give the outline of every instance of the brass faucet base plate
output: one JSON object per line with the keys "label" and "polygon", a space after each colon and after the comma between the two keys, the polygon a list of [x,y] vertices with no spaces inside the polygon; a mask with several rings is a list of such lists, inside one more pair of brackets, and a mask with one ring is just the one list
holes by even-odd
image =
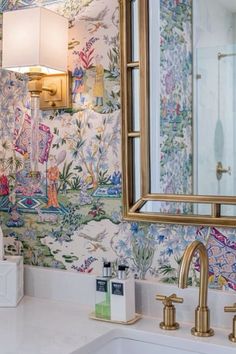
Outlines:
{"label": "brass faucet base plate", "polygon": [[161,329],[166,330],[175,330],[179,329],[179,323],[175,323],[174,325],[170,326],[165,325],[164,321],[163,323],[162,321],[159,325]]}
{"label": "brass faucet base plate", "polygon": [[201,332],[197,331],[195,327],[194,326],[191,330],[191,334],[195,336],[202,337],[210,337],[214,335],[214,331],[215,330],[211,329],[207,332],[203,333],[205,332]]}
{"label": "brass faucet base plate", "polygon": [[233,336],[233,334],[232,332],[229,336],[229,340],[236,343],[236,337]]}

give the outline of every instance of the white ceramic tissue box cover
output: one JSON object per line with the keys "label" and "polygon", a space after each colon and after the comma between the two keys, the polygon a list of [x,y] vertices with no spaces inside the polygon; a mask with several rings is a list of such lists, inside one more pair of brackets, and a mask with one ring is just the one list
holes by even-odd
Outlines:
{"label": "white ceramic tissue box cover", "polygon": [[0,307],[16,307],[18,303],[23,297],[23,274],[24,270],[23,263],[23,256],[5,256],[6,260],[0,262]]}

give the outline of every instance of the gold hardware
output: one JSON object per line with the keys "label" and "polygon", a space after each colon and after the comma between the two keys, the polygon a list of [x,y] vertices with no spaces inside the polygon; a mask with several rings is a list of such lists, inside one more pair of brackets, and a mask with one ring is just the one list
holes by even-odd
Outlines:
{"label": "gold hardware", "polygon": [[183,303],[183,298],[177,297],[176,294],[173,294],[169,296],[156,295],[156,300],[161,301],[162,301],[163,305],[164,305],[163,312],[163,320],[164,321],[159,324],[161,329],[168,330],[175,330],[179,328],[179,323],[176,322],[176,310],[174,304],[173,306],[173,302],[176,303]]}
{"label": "gold hardware", "polygon": [[52,96],[56,95],[58,87],[57,89],[57,87],[55,83],[52,84],[51,83],[49,87],[47,87],[43,86],[42,88],[42,92],[43,91],[50,93],[48,94]]}
{"label": "gold hardware", "polygon": [[214,330],[210,328],[210,311],[207,305],[208,283],[208,279],[209,263],[207,250],[203,243],[199,241],[194,241],[187,247],[184,253],[181,264],[180,268],[179,277],[179,288],[187,288],[188,274],[189,274],[190,264],[194,255],[198,251],[200,259],[200,277],[199,298],[199,302],[198,306],[195,311],[195,327],[191,331],[192,334],[196,336],[205,337],[214,336]]}
{"label": "gold hardware", "polygon": [[32,71],[28,73],[29,79],[28,85],[28,89],[31,95],[31,97],[39,97],[42,91],[42,78],[43,78],[45,74],[38,72],[39,73],[35,72]]}
{"label": "gold hardware", "polygon": [[221,215],[221,205],[219,204],[213,204],[212,203],[211,208],[212,217],[217,218],[219,218]]}
{"label": "gold hardware", "polygon": [[218,60],[221,60],[222,58],[236,56],[236,53],[231,53],[227,54],[221,53],[219,51],[218,56]]}
{"label": "gold hardware", "polygon": [[216,172],[217,180],[221,180],[222,176],[225,173],[229,173],[227,174],[231,175],[231,169],[230,165],[228,168],[223,168],[223,166],[221,162],[218,162],[216,168]]}
{"label": "gold hardware", "polygon": [[28,88],[31,94],[31,97],[40,97],[40,108],[41,110],[71,108],[71,77],[70,73],[65,74],[47,75],[41,73],[33,72],[28,72],[29,79]]}
{"label": "gold hardware", "polygon": [[127,68],[139,68],[139,62],[137,61],[135,62],[133,62],[127,63]]}
{"label": "gold hardware", "polygon": [[[233,326],[232,333],[228,336],[230,337],[228,337],[230,341],[235,342],[236,342],[236,314],[233,318]],[[236,304],[235,302],[233,306],[225,306],[224,309],[225,312],[236,312]]]}
{"label": "gold hardware", "polygon": [[140,132],[136,131],[138,132],[129,132],[128,135],[129,138],[140,138]]}

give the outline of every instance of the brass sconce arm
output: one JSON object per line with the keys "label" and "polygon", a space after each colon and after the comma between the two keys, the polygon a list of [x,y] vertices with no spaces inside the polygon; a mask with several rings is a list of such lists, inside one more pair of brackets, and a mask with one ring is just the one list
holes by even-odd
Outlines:
{"label": "brass sconce arm", "polygon": [[40,73],[30,72],[28,74],[29,80],[28,85],[28,89],[32,97],[36,97],[40,98],[40,109],[44,110],[45,109],[54,109],[71,108],[71,77],[70,73],[65,74],[47,75]]}
{"label": "brass sconce arm", "polygon": [[55,87],[49,87],[43,86],[42,89],[42,91],[50,92],[48,93],[53,96],[54,95],[57,93],[57,88]]}
{"label": "brass sconce arm", "polygon": [[34,96],[39,96],[42,92],[43,91],[49,92],[49,94],[53,96],[54,95],[57,93],[57,87],[52,85],[48,86],[43,86],[42,78],[45,77],[45,74],[37,73],[28,73],[29,80],[28,87],[30,93]]}

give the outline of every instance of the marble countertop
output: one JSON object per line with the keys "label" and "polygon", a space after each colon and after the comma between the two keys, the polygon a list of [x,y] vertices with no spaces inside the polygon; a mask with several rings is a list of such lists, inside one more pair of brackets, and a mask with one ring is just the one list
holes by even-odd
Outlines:
{"label": "marble countertop", "polygon": [[[71,303],[48,300],[25,296],[17,308],[0,308],[0,354],[68,354],[115,328],[121,328],[121,326],[88,319],[89,309]],[[167,331],[160,331],[157,319],[144,318],[132,326],[127,327],[163,334],[170,335]],[[222,330],[216,330],[216,336],[207,339],[213,343],[223,345],[232,348],[236,348],[235,344],[230,343],[227,339],[228,331]],[[185,338],[187,337],[193,338],[189,332],[191,326],[187,325],[183,325],[181,330],[170,333],[173,336]],[[205,340],[197,338],[195,340]]]}

